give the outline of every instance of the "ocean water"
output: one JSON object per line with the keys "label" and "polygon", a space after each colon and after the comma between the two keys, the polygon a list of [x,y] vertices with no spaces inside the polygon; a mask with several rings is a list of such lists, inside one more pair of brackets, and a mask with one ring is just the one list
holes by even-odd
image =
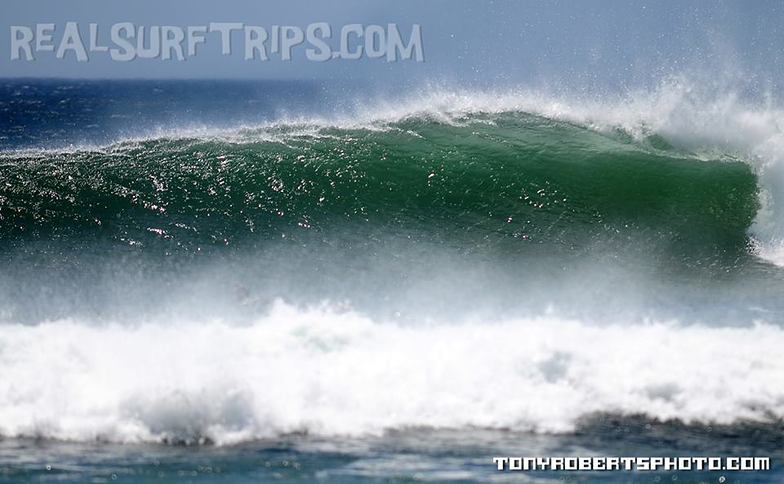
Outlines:
{"label": "ocean water", "polygon": [[[614,97],[559,94],[514,88],[492,91],[436,87],[375,97],[350,88],[303,82],[91,81],[2,81],[0,89],[0,481],[149,482],[375,481],[612,480],[619,482],[779,482],[784,452],[784,113],[772,103],[673,77],[655,88]],[[774,469],[765,472],[555,473],[499,474],[491,461],[497,455],[771,456]]]}

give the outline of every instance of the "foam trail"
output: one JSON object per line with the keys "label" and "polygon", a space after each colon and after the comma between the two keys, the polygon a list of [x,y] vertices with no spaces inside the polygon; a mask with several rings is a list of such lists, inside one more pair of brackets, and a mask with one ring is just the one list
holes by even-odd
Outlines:
{"label": "foam trail", "polygon": [[420,426],[444,428],[504,428],[562,433],[574,429],[580,418],[595,412],[646,415],[651,418],[727,424],[747,419],[765,421],[784,418],[784,388],[773,383],[784,380],[784,359],[775,357],[784,343],[784,329],[764,323],[739,329],[657,323],[635,326],[589,326],[578,321],[547,318],[475,324],[406,327],[375,322],[356,313],[320,308],[301,310],[279,303],[268,316],[247,327],[217,322],[95,326],[74,321],[60,321],[33,326],[9,325],[0,334],[0,434],[6,437],[30,436],[82,441],[101,439],[122,442],[155,441],[210,441],[227,444],[303,431],[317,435],[373,435],[392,429]]}

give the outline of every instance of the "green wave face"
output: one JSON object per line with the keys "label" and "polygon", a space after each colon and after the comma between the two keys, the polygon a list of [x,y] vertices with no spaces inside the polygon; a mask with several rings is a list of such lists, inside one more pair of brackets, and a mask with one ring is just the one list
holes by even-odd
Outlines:
{"label": "green wave face", "polygon": [[[480,301],[492,308],[537,307],[573,301],[575,306],[593,306],[615,292],[624,305],[640,302],[625,292],[641,274],[671,293],[682,290],[672,278],[683,272],[697,278],[736,272],[749,264],[747,230],[758,208],[756,178],[745,163],[702,160],[677,152],[655,137],[639,142],[622,133],[604,134],[578,126],[520,113],[496,115],[473,115],[451,125],[425,118],[412,118],[371,129],[290,126],[244,131],[229,136],[125,142],[97,151],[5,153],[0,178],[0,251],[8,270],[1,282],[12,296],[6,303],[16,319],[54,316],[104,307],[107,299],[135,314],[139,305],[161,307],[178,291],[224,299],[226,305],[211,304],[224,315],[249,301],[307,292],[311,300],[336,299],[379,309],[381,293],[392,314],[418,305],[419,314],[451,307],[469,311]],[[28,307],[18,301],[36,295]],[[646,281],[637,294],[652,290]]]}
{"label": "green wave face", "polygon": [[616,244],[642,237],[690,251],[737,251],[746,245],[746,231],[757,209],[755,177],[744,163],[701,161],[674,152],[655,140],[636,143],[619,134],[604,135],[581,127],[512,112],[496,116],[473,116],[457,126],[416,118],[386,126],[384,130],[321,128],[317,133],[301,134],[290,128],[241,133],[241,140],[162,139],[111,146],[106,150],[6,155],[3,162],[0,207],[3,249],[17,241],[52,240],[61,245],[96,238],[123,248],[136,243],[151,250],[184,251],[230,245],[257,245],[286,236],[323,239],[351,237],[350,233],[417,237],[457,247],[524,252],[534,244],[558,251],[578,250],[597,241]]}

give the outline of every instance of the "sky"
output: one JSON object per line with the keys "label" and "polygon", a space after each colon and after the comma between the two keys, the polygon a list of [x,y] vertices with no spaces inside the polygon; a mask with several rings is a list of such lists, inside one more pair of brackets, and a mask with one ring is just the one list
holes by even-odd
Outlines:
{"label": "sky", "polygon": [[[634,84],[691,69],[732,71],[777,86],[784,73],[783,3],[776,1],[682,1],[668,0],[652,2],[605,0],[571,1],[534,1],[400,0],[393,2],[349,0],[331,2],[298,0],[276,1],[222,0],[218,2],[201,0],[177,1],[4,0],[0,5],[0,77],[270,79],[361,80],[379,83],[384,80],[484,84],[542,84],[555,83],[623,85]],[[66,21],[78,21],[85,44],[89,23],[96,23],[106,38],[113,23],[131,22],[137,25],[204,25],[213,22],[240,22],[267,28],[275,24],[305,27],[312,22],[327,22],[335,31],[347,24],[398,24],[402,34],[409,35],[413,24],[420,24],[424,62],[407,61],[387,62],[382,59],[307,61],[299,48],[292,60],[244,61],[241,33],[235,33],[233,55],[222,55],[220,43],[212,39],[185,61],[146,59],[118,63],[105,54],[91,53],[89,62],[76,62],[74,54],[58,60],[52,52],[35,52],[35,61],[11,60],[11,25],[34,27],[38,23],[56,23],[54,42],[56,46]]]}

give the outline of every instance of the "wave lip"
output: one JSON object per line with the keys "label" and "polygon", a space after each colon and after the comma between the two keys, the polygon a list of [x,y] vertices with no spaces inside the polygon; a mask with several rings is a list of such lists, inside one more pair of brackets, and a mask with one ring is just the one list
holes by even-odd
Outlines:
{"label": "wave lip", "polygon": [[783,328],[763,323],[748,327],[724,328],[661,322],[634,326],[591,326],[580,322],[547,317],[491,323],[408,327],[373,321],[356,313],[322,308],[303,310],[278,303],[268,316],[249,326],[236,326],[218,322],[194,324],[170,322],[134,326],[94,325],[73,321],[6,326],[0,337],[0,361],[5,372],[0,384],[0,436],[33,437],[76,441],[234,443],[299,432],[327,436],[379,435],[388,430],[421,427],[450,429],[481,428],[556,433],[573,431],[582,419],[598,413],[641,415],[654,419],[710,424],[731,424],[745,421],[772,422],[784,420],[784,389],[772,383],[784,380],[784,360],[774,357],[784,342]]}

